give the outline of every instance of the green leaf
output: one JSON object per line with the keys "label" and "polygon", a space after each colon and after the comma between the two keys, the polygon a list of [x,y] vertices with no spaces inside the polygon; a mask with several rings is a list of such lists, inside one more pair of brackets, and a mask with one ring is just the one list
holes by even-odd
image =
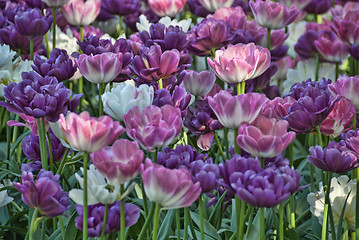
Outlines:
{"label": "green leaf", "polygon": [[287,229],[286,231],[285,229],[284,236],[284,237],[288,239],[289,240],[301,240],[301,239],[298,234],[294,229]]}
{"label": "green leaf", "polygon": [[[213,239],[221,240],[221,238],[217,231],[208,221],[204,219],[204,231],[205,235],[209,236]],[[190,210],[191,217],[193,220],[197,225],[198,226],[200,226],[200,218],[198,214],[191,211]]]}
{"label": "green leaf", "polygon": [[347,196],[342,210],[338,224],[337,235],[337,240],[341,240],[342,239],[343,227],[342,229],[344,215],[347,202],[348,198],[351,193],[351,191],[350,191]]}
{"label": "green leaf", "polygon": [[77,212],[75,211],[72,215],[68,223],[67,224],[65,231],[65,238],[63,239],[75,239],[76,233],[77,235],[78,230],[75,225],[75,219],[77,216]]}
{"label": "green leaf", "polygon": [[218,212],[221,211],[222,211],[222,205],[226,192],[226,190],[218,200],[215,206],[214,207],[213,211],[212,211],[208,221],[212,223],[214,217],[217,216],[218,216]]}
{"label": "green leaf", "polygon": [[166,215],[162,223],[158,233],[158,239],[163,240],[169,239],[168,238],[168,236],[171,229],[171,227],[173,220],[175,212],[175,210],[170,210],[168,211],[167,211]]}

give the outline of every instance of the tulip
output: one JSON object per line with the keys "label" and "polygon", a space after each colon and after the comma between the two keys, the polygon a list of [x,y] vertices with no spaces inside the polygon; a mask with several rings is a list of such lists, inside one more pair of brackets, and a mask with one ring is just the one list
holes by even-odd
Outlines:
{"label": "tulip", "polygon": [[162,209],[175,209],[180,208],[187,207],[191,206],[194,201],[198,199],[201,192],[200,182],[193,183],[189,171],[185,169],[168,169],[162,166],[152,163],[150,159],[146,159],[145,164],[141,164],[141,173],[144,186],[146,194],[148,199],[156,203],[160,204]]}
{"label": "tulip", "polygon": [[233,96],[226,91],[221,91],[213,97],[208,97],[208,102],[210,106],[216,115],[220,123],[225,127],[235,129],[239,128],[240,125],[244,123],[252,123],[258,116],[260,112],[266,101],[269,101],[264,94],[254,93],[248,93],[240,95]]}
{"label": "tulip", "polygon": [[306,12],[316,14],[321,14],[325,13],[330,9],[332,2],[331,0],[311,0],[309,3],[304,9]]}
{"label": "tulip", "polygon": [[117,122],[112,121],[110,117],[106,116],[102,116],[98,118],[90,117],[88,112],[83,112],[78,115],[75,113],[69,113],[65,120],[63,113],[60,117],[59,123],[61,130],[62,134],[65,138],[65,141],[69,143],[72,148],[78,151],[91,152],[95,152],[112,143],[125,131],[123,127]]}
{"label": "tulip", "polygon": [[29,9],[25,11],[20,11],[15,15],[14,20],[16,30],[23,35],[28,36],[34,38],[34,37],[43,36],[48,31],[51,26],[53,20],[52,16],[46,17],[44,17],[39,9],[35,8],[36,9]]}
{"label": "tulip", "polygon": [[237,143],[242,149],[249,153],[253,156],[260,157],[274,157],[278,155],[285,150],[285,149],[290,143],[294,141],[295,137],[295,132],[287,132],[288,126],[289,126],[288,122],[284,120],[276,121],[276,119],[269,119],[263,116],[258,116],[258,118],[254,121],[253,125],[244,124],[238,129]]}
{"label": "tulip", "polygon": [[161,17],[166,16],[172,17],[182,10],[187,1],[188,0],[149,0],[148,3],[153,11],[159,16]]}
{"label": "tulip", "polygon": [[32,172],[22,172],[22,183],[13,183],[14,187],[21,192],[23,202],[31,208],[38,208],[41,214],[45,216],[52,217],[58,216],[64,214],[70,207],[70,203],[67,192],[63,192],[61,185],[57,182],[60,176],[58,175],[53,175],[53,172],[47,171],[41,169],[37,177],[36,184],[34,181]]}
{"label": "tulip", "polygon": [[140,0],[102,0],[102,8],[109,13],[114,15],[118,15],[125,16],[134,13],[139,10],[140,10],[141,6],[141,4]]}
{"label": "tulip", "polygon": [[86,2],[83,0],[70,0],[70,2],[62,7],[62,11],[64,16],[66,19],[70,24],[78,26],[78,25],[82,26],[86,26],[91,24],[96,18],[99,15],[100,11],[101,4],[101,0],[87,0]]}
{"label": "tulip", "polygon": [[40,0],[45,3],[50,7],[53,7],[58,8],[56,7],[61,7],[69,2],[71,0]]}
{"label": "tulip", "polygon": [[321,34],[319,34],[318,39],[314,41],[314,44],[316,48],[321,55],[326,61],[333,62],[339,62],[343,60],[348,56],[348,52],[345,47],[345,44],[332,32],[325,32]]}
{"label": "tulip", "polygon": [[270,53],[268,49],[257,46],[252,43],[246,44],[248,45],[238,43],[240,44],[230,45],[225,49],[223,48],[215,52],[215,57],[213,62],[210,58],[206,58],[210,67],[219,78],[225,82],[230,83],[239,83],[256,77],[260,75],[268,69],[270,65]]}
{"label": "tulip", "polygon": [[104,176],[112,182],[116,181],[120,184],[124,184],[134,178],[139,174],[140,170],[140,165],[144,158],[144,154],[139,148],[137,142],[132,142],[128,140],[124,139],[120,139],[115,142],[112,147],[106,147],[90,155],[92,162],[103,176]]}
{"label": "tulip", "polygon": [[177,138],[180,133],[182,126],[182,122],[180,109],[167,105],[161,107],[153,106],[153,105],[143,109],[141,114],[139,107],[135,107],[130,110],[127,114],[125,114],[123,119],[126,126],[126,132],[129,137],[135,140],[144,148],[149,151],[154,151],[158,147],[165,147]]}
{"label": "tulip", "polygon": [[218,9],[225,7],[229,7],[233,4],[234,0],[199,0],[199,3],[208,10],[212,12],[216,11]]}
{"label": "tulip", "polygon": [[119,121],[122,121],[124,115],[131,109],[136,106],[138,106],[141,112],[144,108],[151,105],[153,100],[154,94],[153,87],[149,87],[148,85],[142,84],[137,88],[131,85],[128,85],[124,83],[120,83],[115,87],[111,89],[112,90],[101,95],[104,107],[104,112],[113,118]]}
{"label": "tulip", "polygon": [[335,96],[339,95],[342,96],[346,97],[347,99],[351,100],[355,107],[357,113],[358,111],[359,113],[359,92],[356,90],[359,89],[359,75],[357,76],[350,77],[346,75],[343,75],[338,78],[336,82],[331,83],[328,87],[329,91]]}

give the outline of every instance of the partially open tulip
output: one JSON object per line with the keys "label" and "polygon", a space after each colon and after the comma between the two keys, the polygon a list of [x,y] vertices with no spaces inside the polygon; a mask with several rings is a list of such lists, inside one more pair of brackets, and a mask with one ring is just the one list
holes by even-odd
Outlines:
{"label": "partially open tulip", "polygon": [[74,149],[78,151],[90,152],[94,152],[103,148],[113,143],[125,130],[120,124],[119,122],[115,122],[108,116],[103,116],[98,118],[90,117],[88,112],[83,112],[78,115],[75,113],[69,113],[66,119],[63,114],[60,117],[59,123],[61,130],[66,142]]}
{"label": "partially open tulip", "polygon": [[182,10],[187,1],[188,0],[149,0],[148,3],[153,11],[159,16],[162,17],[167,16],[172,17]]}
{"label": "partially open tulip", "polygon": [[80,72],[85,78],[91,82],[98,84],[103,83],[107,83],[115,79],[119,74],[122,71],[123,55],[122,53],[116,53],[107,52],[95,55],[91,55],[81,54],[78,59],[75,60]]}
{"label": "partially open tulip", "polygon": [[153,105],[143,109],[142,114],[137,106],[133,108],[126,114],[125,114],[123,119],[126,126],[126,132],[129,137],[135,140],[144,148],[149,151],[154,151],[158,147],[165,147],[177,138],[180,133],[182,126],[182,122],[180,109],[167,105],[159,107]]}
{"label": "partially open tulip", "polygon": [[191,206],[193,202],[197,200],[202,191],[199,182],[193,183],[191,176],[188,170],[183,168],[179,169],[169,169],[157,164],[152,163],[150,159],[146,159],[145,164],[141,164],[141,170],[142,178],[146,194],[148,199],[156,203],[159,203],[162,209],[175,209],[180,208],[187,207]]}
{"label": "partially open tulip", "polygon": [[208,10],[212,12],[216,11],[218,9],[225,7],[229,7],[233,5],[234,0],[199,0],[199,3]]}
{"label": "partially open tulip", "polygon": [[72,0],[67,4],[63,6],[62,7],[62,11],[64,16],[69,23],[73,25],[79,26],[86,26],[91,24],[96,18],[99,15],[100,11],[101,4],[101,0],[86,0],[88,1],[80,0]]}
{"label": "partially open tulip", "polygon": [[213,61],[209,58],[207,58],[208,63],[210,67],[221,80],[228,83],[233,83],[237,84],[246,80],[254,78],[260,75],[268,69],[271,61],[270,52],[265,48],[257,46],[252,43],[246,44],[242,44],[240,43],[235,45],[229,45],[226,49],[224,48],[220,49],[215,52],[215,57]]}
{"label": "partially open tulip", "polygon": [[283,120],[278,121],[274,118],[270,119],[260,115],[254,122],[253,125],[244,124],[238,129],[237,143],[242,149],[257,157],[275,157],[282,153],[285,149],[295,138],[296,133],[292,132],[287,132],[289,125],[287,121]]}
{"label": "partially open tulip", "polygon": [[231,128],[237,128],[243,123],[252,123],[258,116],[262,108],[268,99],[264,94],[254,93],[248,93],[240,95],[233,96],[226,91],[221,91],[213,97],[208,97],[208,102],[210,106],[215,113],[219,121],[224,127]]}
{"label": "partially open tulip", "polygon": [[134,178],[139,174],[140,170],[140,165],[144,158],[144,153],[139,148],[137,142],[132,142],[126,139],[120,139],[115,142],[112,147],[106,147],[90,155],[92,162],[101,173],[105,177],[113,182],[115,181],[121,184],[129,181]]}
{"label": "partially open tulip", "polygon": [[184,71],[180,74],[179,79],[182,80],[185,87],[187,91],[196,96],[203,96],[208,94],[212,88],[215,82],[216,78],[214,74],[212,72],[208,71],[202,71],[199,73],[195,71],[191,70],[188,70]]}
{"label": "partially open tulip", "polygon": [[328,87],[329,90],[334,96],[339,95],[343,96],[351,100],[355,107],[357,113],[358,111],[359,113],[359,91],[358,93],[359,85],[359,75],[357,76],[350,77],[346,75],[343,75],[338,78],[336,82],[331,83]]}

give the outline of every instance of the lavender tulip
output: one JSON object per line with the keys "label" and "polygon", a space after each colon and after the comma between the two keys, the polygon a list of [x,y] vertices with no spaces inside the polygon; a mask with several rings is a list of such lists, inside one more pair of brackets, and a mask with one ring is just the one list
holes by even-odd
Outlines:
{"label": "lavender tulip", "polygon": [[304,9],[306,12],[316,14],[322,14],[326,12],[330,9],[332,1],[330,0],[311,0],[311,1]]}
{"label": "lavender tulip", "polygon": [[144,154],[139,148],[137,142],[132,142],[128,140],[124,139],[120,139],[115,142],[112,147],[106,147],[99,151],[95,152],[90,155],[92,163],[94,164],[101,174],[111,181],[115,181],[121,184],[125,183],[136,177],[140,171],[140,165],[144,158]]}
{"label": "lavender tulip", "polygon": [[[105,210],[105,205],[98,204],[88,206],[88,237],[100,237],[103,225],[103,221]],[[121,219],[120,221],[121,212],[120,201],[118,201],[109,205],[108,213],[108,217],[105,230],[105,234],[113,233],[117,232],[121,230]],[[125,228],[129,227],[135,224],[138,220],[140,215],[140,211],[139,207],[134,204],[129,203],[125,203]],[[76,205],[75,207],[77,212],[80,215],[75,219],[76,223],[76,227],[82,231],[83,229],[83,205]]]}
{"label": "lavender tulip", "polygon": [[269,101],[264,94],[252,93],[248,93],[240,95],[233,96],[226,91],[221,91],[213,97],[208,97],[208,102],[210,106],[216,115],[219,121],[223,126],[228,128],[237,129],[243,123],[252,123],[258,116],[260,112],[266,101]]}
{"label": "lavender tulip", "polygon": [[150,106],[143,109],[142,114],[137,106],[133,108],[126,114],[125,114],[123,119],[126,126],[126,132],[129,137],[135,140],[144,148],[149,151],[154,151],[158,147],[165,147],[177,138],[180,133],[182,126],[182,122],[180,110],[169,105],[165,105],[160,108],[156,106]]}
{"label": "lavender tulip", "polygon": [[179,76],[179,80],[182,80],[185,87],[187,91],[196,96],[203,96],[208,94],[212,88],[215,82],[216,77],[215,76],[212,72],[208,71],[203,71],[199,73],[195,71],[191,70],[187,70],[182,72]]}
{"label": "lavender tulip", "polygon": [[26,36],[33,37],[43,36],[49,29],[52,23],[52,16],[46,17],[44,17],[39,9],[35,8],[36,9],[30,9],[24,12],[20,11],[17,14],[14,18],[15,27],[18,32]]}
{"label": "lavender tulip", "polygon": [[350,77],[347,75],[343,75],[338,78],[336,82],[331,83],[328,87],[329,91],[335,96],[339,95],[347,98],[352,101],[355,107],[357,113],[358,111],[359,113],[359,94],[357,90],[355,90],[359,88],[359,75],[357,76]]}
{"label": "lavender tulip", "polygon": [[191,100],[191,94],[187,93],[183,86],[175,86],[174,91],[173,89],[172,95],[169,90],[165,89],[158,89],[154,94],[153,105],[160,107],[164,106],[165,105],[170,105],[181,110],[181,115],[184,116],[187,114],[187,108]]}
{"label": "lavender tulip", "polygon": [[60,176],[58,175],[53,175],[53,172],[45,171],[41,169],[37,177],[36,184],[34,181],[32,172],[22,172],[22,183],[13,183],[14,187],[21,192],[23,202],[31,208],[38,208],[41,214],[45,216],[53,217],[61,215],[65,213],[70,207],[70,203],[67,191],[63,193],[61,185],[57,182]]}
{"label": "lavender tulip", "polygon": [[201,188],[199,182],[193,183],[189,172],[185,169],[168,169],[162,166],[153,163],[148,159],[146,159],[144,164],[141,165],[141,170],[142,178],[146,194],[149,200],[154,202],[160,204],[162,209],[174,209],[191,206],[194,201],[196,201],[201,193]]}
{"label": "lavender tulip", "polygon": [[195,182],[199,182],[203,193],[207,193],[212,191],[217,187],[218,183],[217,184],[217,179],[219,179],[220,174],[218,165],[211,163],[207,161],[206,162],[202,160],[197,160],[193,162],[192,162],[190,166],[190,172],[192,176],[193,181]]}
{"label": "lavender tulip", "polygon": [[253,125],[244,124],[240,126],[239,131],[238,129],[237,143],[240,147],[254,156],[259,157],[274,157],[278,155],[285,150],[285,149],[290,143],[294,141],[295,137],[295,132],[287,132],[288,126],[289,126],[288,122],[284,120],[276,121],[276,119],[269,119],[261,115],[254,121]]}
{"label": "lavender tulip", "polygon": [[197,16],[202,17],[206,17],[209,13],[210,15],[210,11],[208,11],[200,2],[200,0],[187,0],[187,4],[189,8],[190,11]]}
{"label": "lavender tulip", "polygon": [[141,6],[141,4],[140,0],[102,0],[102,4],[101,7],[106,11],[111,14],[115,15],[119,15],[123,16],[131,14],[139,10]]}

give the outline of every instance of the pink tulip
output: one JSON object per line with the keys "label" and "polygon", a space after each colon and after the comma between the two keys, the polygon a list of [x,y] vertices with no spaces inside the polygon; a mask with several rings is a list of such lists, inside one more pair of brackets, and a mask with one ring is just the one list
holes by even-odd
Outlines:
{"label": "pink tulip", "polygon": [[98,118],[90,117],[88,112],[84,111],[78,115],[75,113],[69,113],[65,120],[65,118],[63,114],[60,115],[59,123],[61,130],[66,142],[74,149],[78,151],[90,152],[94,152],[99,150],[106,146],[107,146],[114,142],[125,130],[118,122],[114,122],[109,116],[103,116]]}
{"label": "pink tulip", "polygon": [[126,126],[126,132],[129,137],[135,140],[144,148],[149,151],[154,151],[158,147],[165,147],[177,138],[180,133],[182,127],[182,123],[181,112],[179,108],[172,107],[171,105],[167,105],[160,107],[152,105],[143,109],[141,113],[140,109],[137,106],[129,110],[128,113],[124,115],[123,119]]}
{"label": "pink tulip", "polygon": [[208,97],[208,102],[210,106],[216,115],[219,121],[224,127],[237,129],[241,124],[246,123],[252,123],[258,116],[262,108],[269,99],[263,94],[255,93],[248,93],[240,95],[233,96],[226,91],[221,91],[213,97]]}
{"label": "pink tulip", "polygon": [[120,184],[127,182],[134,178],[139,174],[140,170],[140,166],[144,158],[144,153],[139,148],[137,142],[132,142],[128,140],[124,139],[120,139],[115,142],[111,147],[106,147],[100,150],[95,152],[90,155],[92,162],[101,174],[111,181],[114,181]]}
{"label": "pink tulip", "polygon": [[218,9],[225,7],[229,7],[233,4],[234,0],[198,0],[199,3],[208,10],[212,12],[216,11]]}
{"label": "pink tulip", "polygon": [[152,201],[161,205],[162,209],[175,209],[180,208],[187,207],[191,206],[194,201],[198,199],[202,191],[200,185],[200,181],[194,184],[191,178],[189,171],[186,169],[169,169],[157,164],[152,163],[149,159],[146,159],[144,164],[141,165],[141,172],[144,186],[147,197]]}
{"label": "pink tulip", "polygon": [[148,0],[148,3],[152,9],[158,16],[162,17],[167,16],[172,17],[182,10],[187,1],[188,0]]}
{"label": "pink tulip", "polygon": [[336,82],[331,83],[328,87],[329,91],[333,94],[332,95],[336,96],[338,95],[343,96],[351,100],[355,107],[357,113],[358,111],[359,113],[359,91],[358,93],[359,85],[359,75],[351,77],[347,76],[348,75],[343,75],[338,78]]}
{"label": "pink tulip", "polygon": [[115,79],[119,74],[122,70],[123,53],[118,53],[107,52],[95,55],[91,55],[81,54],[78,59],[75,60],[76,64],[79,69],[81,74],[89,81],[97,84],[102,83],[107,83]]}
{"label": "pink tulip", "polygon": [[268,49],[258,46],[257,46],[252,43],[246,44],[242,44],[241,43],[234,45],[229,45],[227,49],[223,48],[215,52],[215,58],[213,62],[210,58],[206,58],[210,67],[221,80],[228,83],[233,83],[237,84],[246,80],[254,78],[260,75],[267,70],[270,65],[271,60],[270,53]]}
{"label": "pink tulip", "polygon": [[242,149],[248,152],[253,156],[258,157],[264,157],[268,158],[275,157],[282,153],[285,149],[295,138],[296,134],[293,132],[287,132],[289,125],[286,120],[282,120],[278,121],[274,118],[270,119],[260,115],[252,125],[244,124],[238,129],[237,143]]}
{"label": "pink tulip", "polygon": [[100,12],[101,0],[88,0],[84,2],[84,0],[71,0],[70,2],[62,7],[62,11],[64,16],[68,22],[72,25],[81,26],[85,26],[89,25],[96,19]]}

